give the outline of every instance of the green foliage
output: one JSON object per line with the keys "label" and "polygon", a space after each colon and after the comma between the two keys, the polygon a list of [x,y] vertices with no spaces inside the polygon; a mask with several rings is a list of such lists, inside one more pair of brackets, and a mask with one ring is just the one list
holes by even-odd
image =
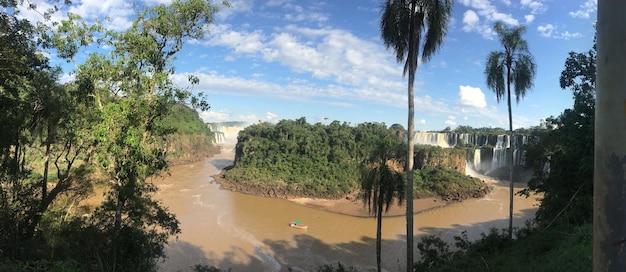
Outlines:
{"label": "green foliage", "polygon": [[171,109],[171,113],[159,121],[158,125],[166,129],[173,129],[174,132],[185,135],[204,135],[212,137],[212,133],[210,129],[200,118],[197,111],[182,103],[175,103]]}
{"label": "green foliage", "polygon": [[[365,123],[352,126],[336,121],[326,125],[319,123],[309,125],[303,117],[297,120],[283,120],[274,125],[269,123],[254,124],[241,131],[238,140],[234,167],[226,172],[225,177],[230,180],[251,186],[283,188],[296,195],[302,195],[328,197],[338,197],[355,190],[359,190],[359,183],[362,179],[362,167],[369,162],[381,163],[381,157],[394,161],[393,171],[403,170],[406,153],[401,147],[403,145],[396,130],[387,127],[383,124],[373,123]],[[478,187],[482,186],[482,182],[453,171],[464,172],[466,154],[463,149],[443,149],[439,147],[416,147],[416,167],[434,169],[438,165],[444,165],[438,170],[426,171],[422,174],[418,174],[413,186],[421,191],[445,197],[454,190],[473,190]],[[434,185],[437,183],[457,183],[448,185]],[[383,155],[383,150],[389,153]]]}
{"label": "green foliage", "polygon": [[359,125],[353,128],[346,123],[341,124],[337,120],[328,125],[319,123],[312,125],[307,123],[305,117],[297,120],[283,120],[274,125],[267,123],[253,124],[239,133],[234,167],[227,172],[226,178],[239,182],[252,184],[259,183],[284,187],[294,192],[316,196],[337,197],[347,193],[357,187],[360,173],[360,165],[372,152],[375,146],[372,139],[379,138],[396,139],[383,124],[369,123]]}
{"label": "green foliage", "polygon": [[469,241],[465,233],[454,238],[456,251],[450,251],[451,246],[436,236],[426,236],[418,245],[422,258],[414,267],[416,271],[530,271],[590,271],[592,266],[592,224],[586,224],[575,228],[556,228],[548,230],[530,229],[526,228],[517,231],[517,239],[511,241],[508,237],[508,231],[492,229],[488,234],[482,234],[480,239],[476,241]]}
{"label": "green foliage", "polygon": [[332,264],[329,264],[318,267],[318,272],[355,272],[359,271],[357,269],[353,267],[349,267],[347,268],[339,262],[338,261],[336,269]]}
{"label": "green foliage", "polygon": [[577,225],[592,222],[594,141],[595,91],[596,52],[594,48],[585,53],[570,53],[560,77],[561,87],[571,89],[574,99],[574,105],[572,109],[566,109],[562,114],[555,118],[547,118],[543,128],[539,128],[535,133],[540,141],[531,142],[526,151],[527,166],[534,170],[534,175],[528,184],[528,190],[543,193],[541,205],[536,215],[539,224],[545,226],[555,223],[561,223]]}
{"label": "green foliage", "polygon": [[440,166],[436,167],[431,167],[420,170],[416,175],[419,174],[420,180],[416,189],[418,191],[425,192],[448,199],[450,198],[460,200],[454,196],[462,195],[461,199],[466,198],[464,195],[472,195],[472,193],[479,190],[485,186],[479,179],[453,171],[448,170]]}

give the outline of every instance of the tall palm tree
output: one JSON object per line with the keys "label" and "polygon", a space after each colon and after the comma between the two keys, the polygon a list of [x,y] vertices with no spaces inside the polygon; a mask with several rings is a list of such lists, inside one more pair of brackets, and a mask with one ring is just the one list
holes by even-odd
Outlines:
{"label": "tall palm tree", "polygon": [[361,180],[362,198],[370,214],[375,214],[377,218],[376,251],[377,268],[379,272],[381,271],[381,254],[382,224],[383,208],[385,213],[388,212],[389,208],[393,203],[396,198],[400,206],[404,199],[404,180],[401,174],[391,169],[388,163],[402,153],[399,149],[403,148],[402,143],[382,142],[377,145],[375,153],[370,160],[364,164],[365,169]]}
{"label": "tall palm tree", "polygon": [[513,199],[514,184],[513,181],[513,167],[514,159],[513,157],[514,141],[512,141],[513,132],[511,98],[511,84],[513,84],[517,104],[525,96],[528,90],[532,88],[533,84],[533,79],[536,72],[536,65],[527,43],[522,37],[526,29],[524,26],[516,26],[508,29],[502,22],[496,22],[494,28],[505,51],[494,51],[490,52],[487,58],[485,70],[486,81],[488,88],[495,92],[498,103],[506,94],[507,100],[509,124],[509,141],[512,145],[510,147],[509,167],[510,193],[509,222],[509,239],[512,239]]}
{"label": "tall palm tree", "polygon": [[414,141],[413,137],[414,131],[414,84],[420,50],[422,45],[422,62],[427,62],[439,48],[446,34],[452,6],[454,0],[386,0],[382,7],[382,13],[380,26],[382,39],[386,47],[394,50],[398,62],[405,62],[403,76],[408,75],[408,117],[407,140],[408,149],[405,170],[407,174],[407,184],[406,188],[407,206],[406,218],[407,222],[407,271],[412,271],[413,261],[413,183]]}

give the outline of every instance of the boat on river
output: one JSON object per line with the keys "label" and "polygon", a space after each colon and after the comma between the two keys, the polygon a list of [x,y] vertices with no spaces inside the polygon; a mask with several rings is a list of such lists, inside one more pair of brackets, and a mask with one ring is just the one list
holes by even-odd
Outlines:
{"label": "boat on river", "polygon": [[297,221],[293,222],[288,225],[293,228],[302,229],[308,229],[308,225],[302,225],[301,222]]}

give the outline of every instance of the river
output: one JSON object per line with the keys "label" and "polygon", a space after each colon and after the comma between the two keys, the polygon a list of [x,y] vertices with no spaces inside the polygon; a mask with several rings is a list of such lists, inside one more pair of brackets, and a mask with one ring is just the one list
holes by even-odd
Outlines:
{"label": "river", "polygon": [[[198,263],[236,271],[316,271],[319,266],[326,264],[336,264],[340,261],[346,267],[353,266],[361,272],[376,268],[375,254],[376,218],[362,218],[336,214],[304,206],[285,200],[253,196],[219,189],[219,184],[214,183],[210,177],[232,163],[234,156],[233,145],[223,147],[222,153],[198,163],[175,166],[170,169],[171,175],[154,181],[160,188],[157,198],[175,214],[180,222],[182,233],[166,247],[167,258],[161,265],[161,271],[191,271],[190,267]],[[508,227],[508,183],[495,183],[492,192],[482,199],[472,199],[431,210],[415,215],[415,241],[419,242],[419,236],[430,234],[440,235],[447,240],[465,230],[472,239],[478,238],[482,232],[487,232],[491,227],[504,228]],[[406,251],[406,226],[405,217],[384,217],[382,231],[382,250],[383,268],[387,271],[404,271]],[[515,197],[514,226],[521,226],[535,214],[537,202],[535,198]],[[310,226],[307,230],[289,228],[288,223],[297,219]],[[419,254],[416,248],[416,259]]]}

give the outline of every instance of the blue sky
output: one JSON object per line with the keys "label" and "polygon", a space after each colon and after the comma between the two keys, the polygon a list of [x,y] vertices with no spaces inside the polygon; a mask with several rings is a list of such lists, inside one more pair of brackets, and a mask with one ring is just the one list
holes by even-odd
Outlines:
{"label": "blue sky", "polygon": [[[173,81],[184,88],[188,73],[200,77],[200,85],[193,89],[207,94],[212,109],[200,114],[206,122],[235,121],[257,122],[306,117],[308,121],[328,123],[333,120],[355,124],[366,122],[383,122],[388,125],[397,123],[407,126],[407,80],[402,75],[402,63],[396,63],[394,53],[386,49],[380,39],[379,25],[381,0],[230,0],[232,7],[220,10],[207,38],[188,43],[175,62],[176,73]],[[533,89],[520,103],[513,106],[514,128],[535,126],[544,118],[557,115],[573,104],[570,91],[560,89],[558,80],[569,51],[583,52],[592,48],[598,0],[456,0],[453,9],[453,14],[447,36],[439,52],[427,63],[419,64],[415,83],[416,129],[422,131],[467,125],[474,127],[508,127],[506,102],[497,103],[493,92],[486,88],[483,72],[486,56],[490,51],[502,49],[492,28],[495,21],[501,20],[510,25],[524,25],[528,28],[525,36],[538,67]],[[120,30],[129,25],[133,15],[132,3],[121,0],[75,0],[73,5],[62,9],[89,18],[109,16],[112,20],[108,27]],[[146,4],[169,2],[153,0]]]}

